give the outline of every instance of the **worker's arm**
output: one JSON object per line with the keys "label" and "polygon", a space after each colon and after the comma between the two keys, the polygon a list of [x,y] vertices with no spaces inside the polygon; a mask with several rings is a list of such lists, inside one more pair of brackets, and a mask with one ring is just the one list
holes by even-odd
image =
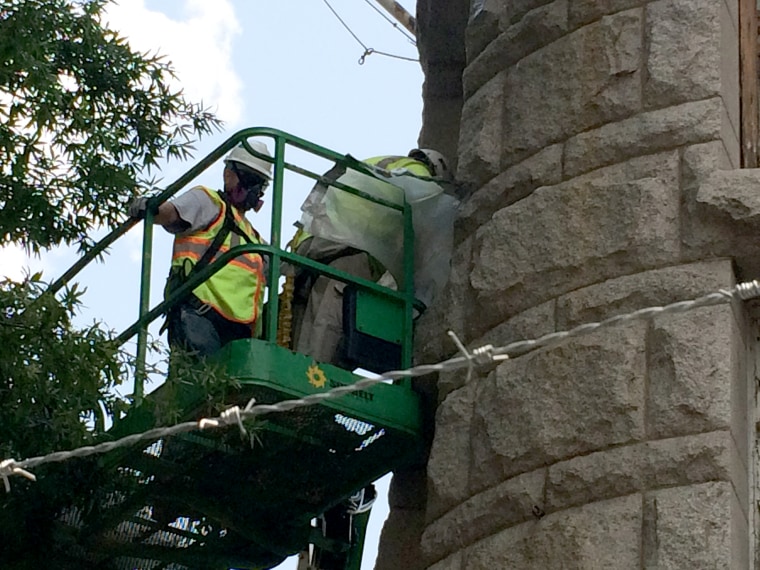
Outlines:
{"label": "worker's arm", "polygon": [[[179,233],[188,229],[192,225],[180,215],[178,210],[173,202],[163,202],[158,208],[153,217],[153,223],[159,224],[171,233]],[[145,217],[145,213],[147,206],[147,197],[140,197],[133,201],[129,209],[129,215],[134,218],[141,219]]]}
{"label": "worker's arm", "polygon": [[154,216],[153,221],[155,224],[159,224],[165,227],[175,227],[176,224],[185,222],[180,217],[174,204],[167,201],[159,205],[158,210]]}

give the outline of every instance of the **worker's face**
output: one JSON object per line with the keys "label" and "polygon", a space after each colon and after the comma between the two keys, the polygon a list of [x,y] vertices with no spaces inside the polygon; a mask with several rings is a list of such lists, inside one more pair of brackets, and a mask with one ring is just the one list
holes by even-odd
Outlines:
{"label": "worker's face", "polygon": [[263,200],[261,198],[269,181],[256,173],[237,166],[235,162],[230,162],[223,171],[225,191],[231,202],[237,209],[246,210],[252,209],[257,213],[263,205]]}

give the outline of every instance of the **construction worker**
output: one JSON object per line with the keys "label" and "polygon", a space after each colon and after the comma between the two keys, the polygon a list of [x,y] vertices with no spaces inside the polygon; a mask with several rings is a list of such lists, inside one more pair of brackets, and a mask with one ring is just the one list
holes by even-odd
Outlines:
{"label": "construction worker", "polygon": [[[246,218],[245,213],[250,210],[257,212],[263,204],[262,197],[271,178],[271,162],[250,153],[241,143],[224,158],[223,191],[215,191],[203,186],[197,186],[173,200],[161,203],[152,220],[175,236],[170,274],[165,292],[167,297],[193,274],[209,264],[220,254],[242,243],[260,244],[262,239]],[[170,310],[166,323],[170,346],[181,346],[200,357],[210,355],[232,340],[260,336],[265,279],[264,260],[259,254],[249,253],[236,257],[198,286],[184,299]],[[128,212],[131,217],[143,219],[148,205],[148,197],[139,197],[130,204]],[[250,148],[259,155],[271,157],[266,145],[258,141],[249,141]]]}
{"label": "construction worker", "polygon": [[[296,273],[293,300],[293,350],[310,356],[316,360],[350,368],[358,363],[345,361],[342,354],[343,322],[342,318],[343,304],[342,295],[345,283],[316,275],[311,271],[299,269]],[[293,241],[293,252],[344,272],[389,286],[396,287],[393,279],[379,261],[367,252],[348,245],[318,236],[313,236],[299,229]],[[446,160],[441,153],[430,149],[414,149],[406,156],[379,156],[362,161],[387,171],[403,171],[419,176],[450,180],[451,176]],[[341,169],[334,169],[323,176],[329,180],[336,179]]]}

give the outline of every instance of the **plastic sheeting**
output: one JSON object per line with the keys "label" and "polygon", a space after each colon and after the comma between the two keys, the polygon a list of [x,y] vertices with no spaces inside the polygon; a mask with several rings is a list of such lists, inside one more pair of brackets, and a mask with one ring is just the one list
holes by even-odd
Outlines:
{"label": "plastic sheeting", "polygon": [[[415,296],[428,306],[448,280],[453,244],[453,227],[459,201],[446,193],[434,179],[415,176],[404,169],[389,171],[362,164],[358,169],[349,168],[339,177],[340,170],[334,169],[324,176],[337,182],[393,204],[402,205],[405,199],[411,205],[414,232]],[[311,234],[351,246],[368,252],[384,265],[398,283],[403,284],[403,215],[400,211],[351,194],[335,186],[317,183],[302,206],[301,225]]]}

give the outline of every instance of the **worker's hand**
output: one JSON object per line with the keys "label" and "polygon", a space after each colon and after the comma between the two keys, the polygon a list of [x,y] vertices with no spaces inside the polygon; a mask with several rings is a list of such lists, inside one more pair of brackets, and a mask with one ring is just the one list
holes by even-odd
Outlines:
{"label": "worker's hand", "polygon": [[148,197],[143,196],[134,199],[130,204],[128,208],[128,214],[131,218],[140,219],[144,219],[145,217],[148,204]]}

